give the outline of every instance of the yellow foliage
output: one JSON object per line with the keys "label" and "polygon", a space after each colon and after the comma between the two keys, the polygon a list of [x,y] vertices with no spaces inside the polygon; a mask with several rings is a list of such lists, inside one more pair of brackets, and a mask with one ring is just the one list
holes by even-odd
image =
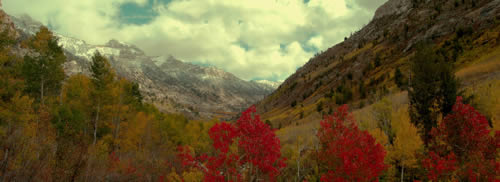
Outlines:
{"label": "yellow foliage", "polygon": [[201,182],[203,178],[203,173],[201,171],[197,170],[193,170],[191,171],[187,171],[182,174],[183,178],[185,182]]}
{"label": "yellow foliage", "polygon": [[387,152],[390,147],[390,144],[388,138],[381,129],[377,128],[369,130],[370,135],[371,135],[375,138],[377,143],[381,144],[385,149]]}
{"label": "yellow foliage", "polygon": [[468,91],[474,95],[473,101],[473,105],[478,111],[489,119],[491,119],[493,125],[493,129],[497,131],[500,130],[500,80],[494,80],[482,84]]}
{"label": "yellow foliage", "polygon": [[392,149],[389,153],[388,157],[394,161],[400,161],[402,165],[408,168],[412,168],[417,166],[417,159],[416,155],[423,149],[423,142],[418,134],[418,130],[412,123],[411,125],[409,115],[406,107],[402,107],[395,112],[397,113],[393,113],[393,120],[392,124],[395,134],[395,138]]}
{"label": "yellow foliage", "polygon": [[140,111],[130,122],[124,124],[121,136],[120,145],[122,150],[126,152],[138,151],[144,149],[145,145],[145,137],[150,134],[151,130],[149,126],[151,122],[152,117]]}
{"label": "yellow foliage", "polygon": [[209,149],[211,144],[210,141],[208,134],[208,130],[215,124],[215,121],[208,122],[198,121],[189,121],[184,130],[184,134],[182,135],[182,139],[183,143],[187,144],[193,147],[199,152],[207,152]]}

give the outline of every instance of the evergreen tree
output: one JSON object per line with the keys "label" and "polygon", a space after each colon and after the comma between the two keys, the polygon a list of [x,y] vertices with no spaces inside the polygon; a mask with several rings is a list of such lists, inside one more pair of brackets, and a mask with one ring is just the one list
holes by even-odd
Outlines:
{"label": "evergreen tree", "polygon": [[111,85],[114,80],[115,76],[107,59],[100,54],[99,52],[95,52],[94,56],[92,58],[92,62],[90,68],[91,72],[92,80],[95,90],[93,94],[96,103],[95,104],[96,108],[95,113],[94,125],[93,138],[93,144],[95,145],[97,138],[97,132],[99,125],[99,119],[102,106],[106,100],[108,94],[106,89]]}
{"label": "evergreen tree", "polygon": [[448,62],[445,62],[440,65],[441,71],[441,77],[440,94],[439,92],[440,98],[440,110],[442,114],[442,117],[444,117],[450,113],[451,113],[453,106],[456,102],[456,98],[458,95],[459,82],[456,78],[453,70],[452,63]]}
{"label": "evergreen tree", "polygon": [[143,97],[139,89],[139,85],[137,83],[133,83],[131,89],[130,88],[130,93],[140,105],[141,103],[142,105]]}
{"label": "evergreen tree", "polygon": [[58,40],[47,28],[42,26],[33,38],[28,41],[28,47],[34,51],[33,55],[27,56],[24,59],[23,72],[26,82],[26,92],[32,95],[36,98],[39,98],[40,103],[44,106],[45,95],[57,95],[60,91],[62,83],[65,77],[63,65],[66,60],[66,58],[62,49],[58,44]]}
{"label": "evergreen tree", "polygon": [[410,101],[410,107],[409,109],[412,122],[421,129],[421,133],[424,141],[426,144],[428,142],[431,129],[437,125],[437,120],[440,114],[444,117],[451,111],[451,108],[455,103],[454,99],[457,94],[458,82],[454,76],[453,65],[442,57],[435,53],[432,46],[420,45],[415,56],[414,57],[411,64],[412,77],[410,81],[410,88],[408,89],[408,93]]}
{"label": "evergreen tree", "polygon": [[101,91],[105,90],[107,86],[113,82],[115,76],[112,70],[108,60],[104,57],[103,57],[97,50],[92,58],[92,62],[90,66],[91,75],[92,77],[92,81],[97,91]]}
{"label": "evergreen tree", "polygon": [[402,89],[405,84],[404,81],[404,77],[400,69],[398,68],[400,67],[396,68],[394,78],[395,78],[395,82],[398,87],[398,88]]}

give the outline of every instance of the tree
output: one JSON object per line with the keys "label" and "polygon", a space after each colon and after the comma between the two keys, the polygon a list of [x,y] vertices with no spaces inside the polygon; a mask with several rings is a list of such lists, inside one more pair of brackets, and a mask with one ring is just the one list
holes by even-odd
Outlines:
{"label": "tree", "polygon": [[366,98],[366,91],[363,81],[361,81],[359,87],[360,98],[362,99]]}
{"label": "tree", "polygon": [[377,127],[383,131],[384,133],[388,138],[390,144],[393,144],[394,138],[394,133],[392,127],[392,121],[391,123],[392,117],[392,105],[391,101],[387,98],[385,98],[373,105],[373,111],[375,118],[377,122]]}
{"label": "tree", "polygon": [[134,84],[133,82],[131,87],[129,87],[128,91],[131,96],[132,96],[133,100],[134,101],[139,104],[142,104],[143,100],[144,99],[142,94],[141,93],[139,88],[139,84],[135,83]]}
{"label": "tree", "polygon": [[94,54],[90,68],[91,73],[92,77],[92,82],[94,86],[95,90],[93,94],[95,101],[96,109],[95,113],[93,138],[93,145],[95,145],[97,140],[97,133],[100,113],[101,111],[101,106],[105,103],[103,103],[109,94],[106,92],[109,87],[112,83],[114,81],[115,75],[107,59],[101,55],[97,50]]}
{"label": "tree", "polygon": [[323,164],[326,173],[321,177],[321,181],[375,181],[385,168],[384,159],[386,153],[384,149],[381,145],[376,143],[373,137],[365,131],[360,131],[348,110],[347,104],[337,108],[337,112],[332,116],[330,116],[321,121],[321,127],[317,134],[320,142],[321,148],[318,154],[319,161]]}
{"label": "tree", "polygon": [[437,120],[440,114],[444,117],[449,111],[449,106],[454,104],[454,100],[450,102],[450,98],[457,96],[458,81],[455,79],[453,71],[452,64],[445,61],[443,57],[434,52],[432,46],[420,45],[411,63],[411,69],[413,77],[411,79],[408,91],[410,102],[409,109],[411,120],[415,125],[421,129],[421,134],[425,144],[427,144],[430,139],[430,130],[437,125]]}
{"label": "tree", "polygon": [[92,99],[90,94],[93,89],[91,81],[88,77],[82,74],[76,74],[67,79],[65,83],[62,87],[62,103],[55,106],[54,107],[52,123],[56,130],[56,139],[58,146],[56,149],[56,160],[54,176],[61,180],[72,181],[76,180],[83,172],[87,162],[87,149],[91,138],[89,134],[92,129],[91,127],[92,109]]}
{"label": "tree", "polygon": [[500,147],[500,131],[497,130],[494,137],[490,135],[490,129],[486,118],[479,113],[471,106],[462,103],[462,97],[457,97],[456,103],[453,107],[451,114],[445,117],[438,127],[432,130],[433,139],[430,144],[429,153],[430,158],[423,160],[423,166],[428,172],[428,176],[429,180],[435,180],[451,178],[457,178],[461,181],[495,181],[500,171],[500,163],[496,160],[497,152]]}
{"label": "tree", "polygon": [[441,78],[439,91],[438,95],[439,95],[440,110],[443,117],[444,117],[450,113],[451,113],[454,103],[455,105],[456,98],[458,95],[459,82],[456,78],[453,70],[452,63],[448,63],[444,62],[439,65],[440,71],[440,78]]}
{"label": "tree", "polygon": [[280,144],[279,140],[271,128],[260,120],[259,115],[253,115],[256,111],[254,105],[241,114],[240,118],[235,124],[225,123],[219,123],[213,126],[209,132],[210,138],[212,139],[215,156],[211,156],[204,154],[194,158],[189,147],[179,147],[179,157],[182,161],[183,166],[197,168],[202,170],[204,174],[204,181],[256,181],[260,180],[269,181],[274,181],[276,176],[280,173],[280,169],[284,167],[285,163],[283,158],[281,158]]}
{"label": "tree", "polygon": [[25,56],[23,68],[23,72],[26,82],[26,91],[38,99],[42,106],[44,105],[45,95],[57,95],[60,89],[65,76],[63,68],[63,63],[67,60],[62,49],[58,44],[58,40],[47,28],[42,26],[33,38],[29,39],[28,47],[34,51],[34,56]]}
{"label": "tree", "polygon": [[408,172],[418,167],[418,162],[417,160],[420,153],[423,149],[423,142],[418,134],[418,130],[415,126],[411,124],[410,119],[408,115],[407,108],[400,108],[398,111],[392,114],[392,124],[395,136],[394,137],[394,142],[391,150],[388,155],[388,156],[392,163],[396,163],[401,169],[401,181],[406,181],[411,179],[406,178]]}
{"label": "tree", "polygon": [[374,64],[376,68],[380,66],[381,64],[381,60],[380,55],[377,54],[374,60]]}
{"label": "tree", "polygon": [[395,78],[395,82],[398,87],[398,88],[402,89],[403,88],[405,84],[404,81],[404,77],[400,69],[398,68],[400,67],[396,68],[394,78]]}

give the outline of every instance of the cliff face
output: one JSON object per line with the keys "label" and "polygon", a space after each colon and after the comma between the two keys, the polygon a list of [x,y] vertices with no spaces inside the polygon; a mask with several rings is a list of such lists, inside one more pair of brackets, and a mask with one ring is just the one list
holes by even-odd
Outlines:
{"label": "cliff face", "polygon": [[412,6],[413,5],[412,0],[400,0],[394,1],[396,0],[390,0],[377,9],[376,11],[373,19],[377,19],[381,18],[385,16],[392,15],[398,15],[407,12]]}
{"label": "cliff face", "polygon": [[[120,77],[126,78],[139,84],[140,89],[146,100],[158,106],[164,112],[182,113],[192,118],[206,118],[219,117],[225,119],[231,118],[238,113],[272,92],[276,87],[261,83],[242,80],[230,73],[214,67],[204,67],[183,62],[173,57],[154,57],[146,55],[142,50],[133,45],[127,44],[114,39],[103,45],[93,45],[81,40],[55,33],[59,40],[59,44],[65,51],[68,61],[64,66],[67,76],[79,73],[89,74],[89,67],[93,54],[97,51],[109,59],[112,66]],[[17,17],[10,17],[2,12],[3,17],[8,24],[2,24],[14,30],[14,25],[24,37],[35,34],[42,25],[27,16]]]}
{"label": "cliff face", "polygon": [[[0,26],[0,30],[9,32],[8,33],[8,36],[10,36],[14,38],[14,39],[18,39],[20,35],[19,34],[15,29],[15,26],[9,15],[7,15],[4,11],[0,9]],[[0,2],[0,7],[1,9],[1,0]]]}
{"label": "cliff face", "polygon": [[415,49],[415,45],[424,40],[432,42],[457,59],[454,64],[459,67],[473,61],[464,52],[475,50],[487,50],[498,45],[498,33],[500,22],[500,0],[451,1],[445,0],[389,0],[377,10],[374,17],[370,23],[342,42],[326,50],[310,60],[292,75],[275,91],[258,104],[258,110],[264,119],[269,119],[276,126],[284,126],[294,123],[298,124],[312,120],[320,120],[323,114],[327,114],[341,103],[347,103],[353,107],[357,107],[363,103],[369,103],[376,98],[389,93],[399,91],[394,85],[394,70],[399,67],[407,77],[409,60]]}

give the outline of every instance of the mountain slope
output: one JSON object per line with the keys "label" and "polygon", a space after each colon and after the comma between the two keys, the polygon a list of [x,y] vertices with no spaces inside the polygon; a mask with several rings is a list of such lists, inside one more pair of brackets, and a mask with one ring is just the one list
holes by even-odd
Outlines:
{"label": "mountain slope", "polygon": [[[88,68],[94,52],[99,51],[103,56],[107,57],[118,75],[138,83],[141,91],[146,100],[153,103],[165,112],[181,112],[193,118],[206,118],[215,117],[230,118],[237,113],[271,93],[276,88],[259,82],[241,80],[232,74],[214,67],[203,67],[183,62],[172,57],[154,57],[146,55],[143,51],[136,47],[113,39],[104,45],[92,45],[80,40],[55,33],[69,60],[65,65],[65,70],[68,75],[79,73],[89,74]],[[36,33],[42,24],[33,20],[29,16],[12,17],[15,26],[27,36]]]}
{"label": "mountain slope", "polygon": [[[372,103],[382,96],[401,91],[394,83],[394,74],[396,67],[400,69],[406,80],[409,76],[409,60],[415,51],[415,46],[420,42],[425,40],[436,44],[442,53],[454,61],[456,68],[460,70],[475,64],[479,55],[488,54],[499,51],[500,11],[500,1],[494,0],[460,1],[436,0],[432,1],[418,0],[390,0],[377,10],[373,19],[370,23],[345,40],[312,58],[292,75],[274,92],[258,104],[258,109],[264,119],[270,120],[275,127],[282,126],[307,124],[307,122],[320,120],[323,114],[331,114],[335,107],[344,103],[350,104],[352,108],[359,108],[366,104]],[[500,75],[500,68],[494,66],[485,79],[498,79]],[[465,83],[474,78],[464,78]]]}

